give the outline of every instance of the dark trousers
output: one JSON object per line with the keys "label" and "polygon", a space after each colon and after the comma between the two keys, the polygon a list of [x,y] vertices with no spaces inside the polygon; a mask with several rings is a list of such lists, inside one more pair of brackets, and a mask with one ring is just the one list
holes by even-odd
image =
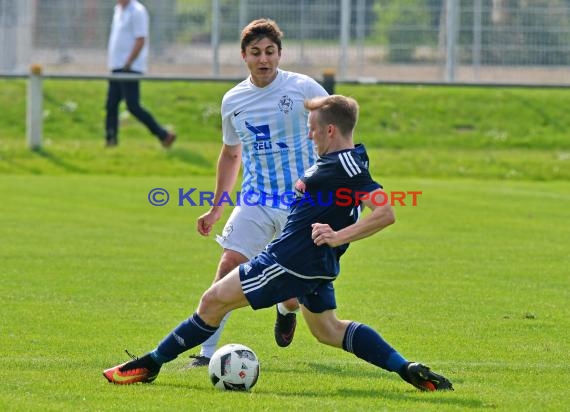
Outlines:
{"label": "dark trousers", "polygon": [[[110,80],[108,90],[106,102],[106,138],[108,141],[112,140],[116,141],[118,136],[119,118],[118,120],[120,102],[125,99],[128,111],[148,128],[150,132],[162,140],[166,137],[167,131],[159,125],[152,115],[140,105],[140,85],[138,80],[134,81],[124,81]],[[126,71],[121,69],[111,71],[114,73],[127,73],[140,74],[139,72],[131,71]]]}

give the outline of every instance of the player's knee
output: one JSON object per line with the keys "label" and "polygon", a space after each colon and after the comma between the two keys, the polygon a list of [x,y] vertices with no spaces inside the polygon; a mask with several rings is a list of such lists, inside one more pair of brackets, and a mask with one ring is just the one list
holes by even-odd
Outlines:
{"label": "player's knee", "polygon": [[215,288],[211,287],[202,295],[200,302],[200,307],[208,311],[212,311],[218,306],[220,306],[220,300],[216,292]]}
{"label": "player's knee", "polygon": [[216,291],[216,288],[210,287],[202,296],[199,305],[198,311],[200,315],[205,322],[210,325],[214,325],[218,324],[221,319],[226,314],[221,312],[221,309],[223,306]]}

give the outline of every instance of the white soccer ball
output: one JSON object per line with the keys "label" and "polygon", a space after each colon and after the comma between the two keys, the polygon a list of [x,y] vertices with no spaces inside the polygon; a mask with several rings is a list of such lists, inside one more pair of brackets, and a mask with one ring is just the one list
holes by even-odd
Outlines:
{"label": "white soccer ball", "polygon": [[247,391],[255,385],[259,376],[259,362],[255,353],[249,347],[239,344],[227,344],[216,351],[210,360],[209,365],[209,374],[211,381],[216,388],[222,390]]}

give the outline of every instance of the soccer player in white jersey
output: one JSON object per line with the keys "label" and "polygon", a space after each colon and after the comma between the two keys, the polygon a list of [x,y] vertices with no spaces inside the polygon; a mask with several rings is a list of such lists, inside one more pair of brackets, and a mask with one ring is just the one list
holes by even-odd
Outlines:
{"label": "soccer player in white jersey", "polygon": [[[316,155],[312,142],[306,138],[308,134],[307,120],[308,113],[303,104],[304,100],[327,95],[325,89],[313,79],[305,75],[278,69],[282,50],[281,38],[283,34],[277,24],[268,18],[251,21],[243,30],[241,36],[241,55],[250,73],[249,77],[224,94],[221,107],[223,143],[218,162],[214,206],[197,220],[197,231],[204,236],[209,236],[216,222],[221,218],[226,202],[219,202],[232,191],[241,165],[243,165],[243,176],[241,192],[242,206],[236,206],[217,240],[223,249],[214,282],[218,281],[240,264],[244,263],[263,250],[270,241],[281,232],[289,212],[289,204],[282,195],[293,192],[295,180],[316,161]],[[275,338],[278,345],[283,347],[291,344],[296,324],[296,311],[299,305],[295,298],[277,305],[277,319],[275,325]],[[200,352],[191,363],[190,367],[207,366],[220,338],[227,315],[217,333],[204,343]]]}

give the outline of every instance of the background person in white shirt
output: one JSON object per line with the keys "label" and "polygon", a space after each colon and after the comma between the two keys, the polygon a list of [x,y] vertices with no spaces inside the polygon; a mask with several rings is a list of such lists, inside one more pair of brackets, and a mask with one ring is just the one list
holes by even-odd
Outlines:
{"label": "background person in white shirt", "polygon": [[[149,26],[149,17],[146,8],[138,0],[118,0],[115,6],[108,46],[108,68],[114,73],[126,73],[141,74],[147,71]],[[149,130],[153,134],[160,140],[163,147],[168,148],[172,145],[176,137],[174,133],[168,131],[161,126],[148,111],[140,105],[140,85],[138,80],[128,81],[110,80],[108,90],[106,102],[106,118],[105,122],[106,138],[106,143],[108,147],[117,145],[119,124],[118,117],[120,102],[124,99],[130,113],[146,126]]]}

